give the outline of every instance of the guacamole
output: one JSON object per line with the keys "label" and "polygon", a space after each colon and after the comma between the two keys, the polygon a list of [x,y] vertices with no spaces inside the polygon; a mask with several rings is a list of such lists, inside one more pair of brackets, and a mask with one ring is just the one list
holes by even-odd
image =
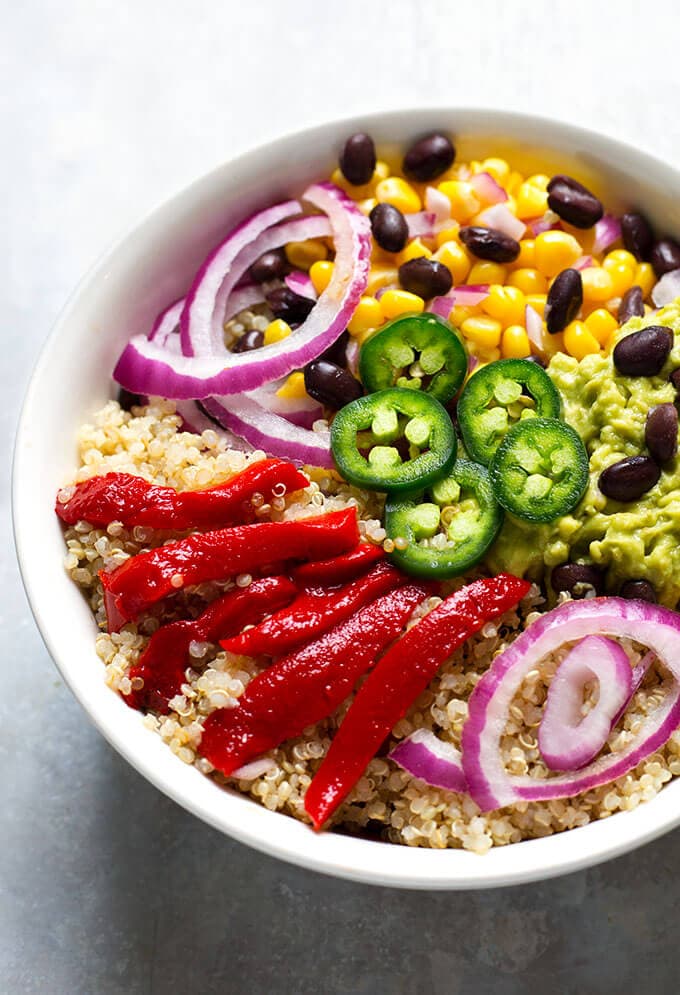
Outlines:
{"label": "guacamole", "polygon": [[622,458],[646,453],[644,434],[647,412],[656,405],[676,400],[676,390],[668,379],[670,372],[680,366],[680,299],[651,317],[631,319],[617,334],[616,340],[650,324],[669,326],[675,332],[675,343],[661,375],[650,377],[627,377],[617,373],[610,355],[590,355],[579,361],[561,352],[555,355],[546,369],[562,399],[562,418],[580,434],[589,455],[590,476],[587,492],[572,513],[544,526],[535,526],[507,516],[502,530],[486,561],[495,570],[502,569],[539,579],[554,566],[569,561],[591,563],[605,571],[607,593],[617,593],[622,583],[630,579],[647,579],[654,587],[660,602],[674,608],[680,600],[680,462],[677,458],[664,466],[659,482],[636,502],[622,503],[606,498],[597,487],[601,471]]}

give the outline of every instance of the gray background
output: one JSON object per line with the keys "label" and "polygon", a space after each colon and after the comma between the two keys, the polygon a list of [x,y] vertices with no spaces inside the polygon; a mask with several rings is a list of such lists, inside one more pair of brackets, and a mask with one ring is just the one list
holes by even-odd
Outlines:
{"label": "gray background", "polygon": [[[3,346],[0,444],[7,469],[17,412],[32,364],[54,318],[81,273],[112,239],[162,199],[222,159],[291,128],[341,115],[399,105],[448,104],[494,105],[552,114],[601,129],[679,163],[677,40],[680,21],[674,2],[483,2],[466,4],[435,0],[304,2],[116,1],[4,3],[0,44],[0,172],[4,187],[0,213]],[[19,582],[10,539],[8,471],[2,485],[2,575],[0,580],[5,689],[0,698],[0,991],[66,993],[256,992],[517,993],[523,992],[608,993],[641,985],[651,994],[676,992],[680,955],[676,933],[680,831],[606,866],[547,883],[476,894],[423,894],[363,887],[306,873],[261,856],[207,828],[151,788],[110,750],[60,683],[35,630]]]}

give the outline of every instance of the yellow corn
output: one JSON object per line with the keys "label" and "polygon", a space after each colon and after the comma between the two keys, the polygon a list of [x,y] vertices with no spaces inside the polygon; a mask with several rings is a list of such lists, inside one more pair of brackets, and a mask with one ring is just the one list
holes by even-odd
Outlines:
{"label": "yellow corn", "polygon": [[520,268],[511,272],[507,281],[508,285],[520,289],[524,294],[547,293],[548,287],[548,282],[545,276],[536,269],[532,268]]}
{"label": "yellow corn", "polygon": [[455,286],[463,283],[468,275],[471,267],[471,260],[469,255],[465,248],[459,243],[455,241],[447,241],[442,244],[434,254],[434,258],[445,265],[450,270],[453,280]]}
{"label": "yellow corn", "polygon": [[403,314],[412,313],[421,313],[424,309],[425,303],[423,299],[417,295],[403,290],[387,290],[382,294],[379,304],[383,314],[386,319],[393,319]]}
{"label": "yellow corn", "polygon": [[617,249],[608,253],[604,260],[604,264],[611,260],[616,262],[625,263],[635,270],[638,264],[638,261],[634,255],[625,249]]}
{"label": "yellow corn", "polygon": [[547,294],[526,294],[526,304],[529,305],[543,318],[547,299]]}
{"label": "yellow corn", "polygon": [[421,210],[421,200],[416,190],[405,180],[400,177],[390,176],[378,182],[375,188],[375,195],[378,201],[391,204],[397,208],[403,213],[413,213]]}
{"label": "yellow corn", "polygon": [[506,191],[514,197],[524,181],[523,175],[514,169],[510,174],[505,185]]}
{"label": "yellow corn", "polygon": [[583,296],[585,301],[596,302],[605,302],[614,296],[614,287],[612,278],[608,271],[602,267],[589,267],[581,272],[583,288]]}
{"label": "yellow corn", "polygon": [[311,281],[317,294],[321,294],[327,287],[332,277],[334,266],[333,262],[325,260],[318,260],[311,265],[309,272]]}
{"label": "yellow corn", "polygon": [[603,267],[609,274],[612,280],[613,296],[622,296],[633,284],[637,267],[627,262],[611,258],[611,254],[603,261]]}
{"label": "yellow corn", "polygon": [[538,235],[535,240],[535,266],[545,277],[553,277],[566,268],[570,267],[583,253],[582,247],[574,236],[558,230],[549,230]]}
{"label": "yellow corn", "polygon": [[516,194],[516,206],[517,216],[523,220],[540,217],[544,214],[547,209],[547,195],[546,191],[541,189],[530,181],[525,181],[519,188]]}
{"label": "yellow corn", "polygon": [[510,265],[512,269],[531,268],[535,268],[535,240],[531,238],[519,240],[520,252],[516,260]]}
{"label": "yellow corn", "polygon": [[467,284],[504,284],[506,279],[507,272],[505,267],[501,264],[490,261],[481,261],[474,264],[468,275]]}
{"label": "yellow corn", "polygon": [[615,317],[605,308],[598,308],[589,314],[584,323],[588,329],[598,342],[600,346],[605,346],[612,332],[618,328],[618,323]]}
{"label": "yellow corn", "polygon": [[534,174],[529,176],[527,182],[541,190],[546,191],[551,178],[545,174]]}
{"label": "yellow corn", "polygon": [[369,330],[379,327],[383,322],[383,310],[380,302],[375,297],[363,296],[360,300],[354,313],[348,324],[348,330],[351,335],[360,335]]}
{"label": "yellow corn", "polygon": [[409,242],[401,252],[395,256],[395,262],[397,266],[401,266],[406,262],[416,258],[424,257],[428,258],[432,256],[431,250],[422,242],[420,238],[415,238]]}
{"label": "yellow corn", "polygon": [[282,319],[276,319],[269,323],[264,333],[264,344],[267,345],[280,341],[290,335],[292,331],[291,327]]}
{"label": "yellow corn", "polygon": [[481,302],[482,310],[491,317],[499,321],[503,328],[521,323],[525,315],[526,300],[523,292],[518,288],[511,286],[502,286],[497,283],[490,286],[488,298]]}
{"label": "yellow corn", "polygon": [[467,306],[454,306],[449,315],[449,319],[452,324],[458,328],[460,328],[464,321],[473,316],[480,315],[481,313],[481,308],[477,305],[471,307]]}
{"label": "yellow corn", "polygon": [[500,185],[504,185],[510,176],[510,167],[506,160],[499,158],[487,158],[481,164],[482,171],[489,173]]}
{"label": "yellow corn", "polygon": [[522,325],[516,324],[507,327],[502,333],[501,346],[501,353],[504,358],[527,358],[531,353],[530,342],[525,328]]}
{"label": "yellow corn", "polygon": [[656,282],[656,277],[652,265],[646,262],[642,262],[637,265],[635,274],[634,283],[642,288],[643,298],[647,298],[651,292]]}
{"label": "yellow corn", "polygon": [[447,222],[447,227],[436,234],[435,239],[438,248],[450,241],[458,241],[460,225],[455,221],[451,220]]}
{"label": "yellow corn", "polygon": [[390,172],[388,164],[386,162],[378,160],[372,177],[366,184],[360,185],[353,185],[346,179],[339,168],[336,168],[332,174],[331,179],[333,183],[341,188],[353,199],[359,201],[372,197],[377,183],[388,177]]}
{"label": "yellow corn", "polygon": [[564,331],[564,345],[566,350],[570,355],[579,360],[583,359],[585,356],[598,353],[600,348],[599,343],[584,322],[576,320],[571,322]]}
{"label": "yellow corn", "polygon": [[286,256],[290,264],[298,269],[309,270],[314,262],[325,260],[328,254],[328,248],[322,241],[315,239],[310,239],[303,242],[291,242],[286,245],[285,250]]}
{"label": "yellow corn", "polygon": [[366,215],[370,215],[370,213],[377,204],[378,202],[373,196],[368,198],[364,199],[357,202],[357,205],[362,212]]}
{"label": "yellow corn", "polygon": [[385,265],[375,264],[370,267],[366,291],[367,299],[373,298],[378,291],[387,286],[398,283],[398,272],[397,268],[391,265]]}
{"label": "yellow corn", "polygon": [[306,398],[308,396],[305,388],[304,373],[297,371],[289,375],[284,383],[276,392],[276,396],[284,399],[297,400]]}
{"label": "yellow corn", "polygon": [[489,317],[481,315],[470,317],[463,321],[460,327],[463,334],[469,341],[483,350],[492,350],[499,346],[501,339],[502,327],[500,322]]}
{"label": "yellow corn", "polygon": [[451,204],[451,215],[457,222],[465,222],[480,211],[480,201],[470,183],[458,180],[449,180],[439,183],[438,189],[447,196]]}

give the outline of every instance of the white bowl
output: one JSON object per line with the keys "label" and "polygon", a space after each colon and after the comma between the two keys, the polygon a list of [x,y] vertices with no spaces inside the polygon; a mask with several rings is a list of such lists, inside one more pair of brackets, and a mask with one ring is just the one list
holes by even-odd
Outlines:
{"label": "white bowl", "polygon": [[44,640],[65,681],[104,736],[144,776],[189,811],[232,837],[280,858],[327,873],[374,884],[431,889],[465,889],[514,884],[569,872],[611,858],[650,840],[680,823],[680,780],[669,784],[654,800],[631,812],[554,836],[495,849],[483,857],[460,850],[437,851],[392,845],[331,833],[316,834],[300,821],[265,809],[243,794],[223,789],[175,757],[157,735],[143,727],[142,718],[105,686],[103,668],[94,650],[96,625],[83,597],[64,572],[62,531],[53,510],[54,495],[76,468],[76,429],[112,394],[111,371],[124,342],[132,333],[144,331],[160,308],[183,293],[200,260],[230,226],[247,213],[330,173],[344,137],[357,130],[368,130],[380,146],[404,147],[415,135],[442,128],[457,134],[460,158],[493,154],[510,143],[553,153],[557,170],[602,171],[601,191],[608,205],[634,204],[644,209],[663,231],[680,231],[680,172],[626,145],[570,125],[524,115],[474,110],[440,109],[389,113],[336,122],[288,136],[221,166],[160,207],[107,254],[80,284],[45,345],[27,392],[16,443],[13,486],[14,527],[20,566],[32,610]]}

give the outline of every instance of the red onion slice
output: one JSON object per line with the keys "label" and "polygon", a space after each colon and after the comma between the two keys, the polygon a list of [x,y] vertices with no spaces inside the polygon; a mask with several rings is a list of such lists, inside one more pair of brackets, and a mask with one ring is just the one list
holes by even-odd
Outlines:
{"label": "red onion slice", "polygon": [[178,331],[180,316],[184,306],[185,298],[180,298],[159,313],[154,322],[148,336],[149,340],[155,341],[162,346],[166,345],[171,335]]}
{"label": "red onion slice", "polygon": [[680,297],[680,268],[666,273],[661,277],[652,290],[651,294],[653,302],[657,307],[663,307],[672,303],[676,298]]}
{"label": "red onion slice", "polygon": [[426,210],[434,215],[436,225],[451,219],[451,203],[448,197],[436,188],[428,185],[425,192],[425,206]]}
{"label": "red onion slice", "polygon": [[407,222],[410,238],[423,237],[431,237],[434,233],[436,221],[436,216],[434,212],[424,211],[407,214],[404,217]]}
{"label": "red onion slice", "polygon": [[299,270],[295,270],[284,277],[284,281],[287,287],[295,293],[312,300],[316,300],[318,296],[308,273]]}
{"label": "red onion slice", "polygon": [[467,787],[462,767],[461,752],[451,744],[443,741],[430,730],[419,729],[399,743],[387,756],[413,776],[419,778],[432,786],[458,792],[465,792]]}
{"label": "red onion slice", "polygon": [[[619,644],[601,636],[593,635],[585,638],[570,651],[560,665],[550,685],[538,734],[538,746],[545,762],[550,769],[558,771],[576,770],[595,758],[606,743],[615,717],[621,713],[631,696],[633,673],[627,654]],[[584,685],[595,678],[598,683],[598,700],[584,718],[582,712]]]}
{"label": "red onion slice", "polygon": [[455,304],[455,298],[452,293],[451,295],[443,295],[432,299],[427,307],[427,311],[448,320],[451,312]]}
{"label": "red onion slice", "polygon": [[[469,181],[475,192],[482,201],[489,205],[495,205],[507,201],[508,197],[506,192],[490,174],[484,171],[472,175]],[[496,224],[492,227],[498,227]]]}
{"label": "red onion slice", "polygon": [[522,238],[526,230],[526,224],[520,220],[503,204],[495,204],[477,215],[475,222],[500,231],[517,241]]}
{"label": "red onion slice", "polygon": [[532,234],[536,236],[546,231],[555,229],[560,227],[560,217],[554,212],[548,210],[540,217],[527,221],[527,226]]}
{"label": "red onion slice", "polygon": [[475,285],[471,284],[458,286],[451,292],[456,306],[470,307],[475,306],[485,300],[489,295],[489,284]]}
{"label": "red onion slice", "polygon": [[592,255],[584,255],[572,264],[572,268],[581,271],[593,267],[595,264]]}
{"label": "red onion slice", "polygon": [[[469,701],[469,711],[462,738],[463,767],[470,795],[484,812],[519,802],[571,797],[621,777],[666,742],[680,722],[680,615],[657,605],[611,597],[569,602],[544,615],[536,621],[506,650],[496,657],[473,691]],[[646,714],[636,735],[620,750],[603,755],[577,772],[564,773],[545,779],[509,775],[505,769],[500,744],[512,701],[527,674],[546,656],[567,642],[592,635],[606,635],[632,639],[648,646],[676,678],[665,692],[662,700]]]}
{"label": "red onion slice", "polygon": [[621,226],[618,219],[610,215],[604,215],[596,224],[594,230],[594,240],[592,249],[593,253],[598,254],[608,248],[621,237]]}
{"label": "red onion slice", "polygon": [[541,352],[543,352],[545,345],[544,341],[543,322],[537,311],[530,305],[526,305],[525,312],[525,325],[528,337],[532,345]]}
{"label": "red onion slice", "polygon": [[265,299],[265,292],[261,285],[254,284],[246,284],[232,291],[227,302],[223,318],[223,324],[235,317],[241,312],[256,305],[264,303]]}

